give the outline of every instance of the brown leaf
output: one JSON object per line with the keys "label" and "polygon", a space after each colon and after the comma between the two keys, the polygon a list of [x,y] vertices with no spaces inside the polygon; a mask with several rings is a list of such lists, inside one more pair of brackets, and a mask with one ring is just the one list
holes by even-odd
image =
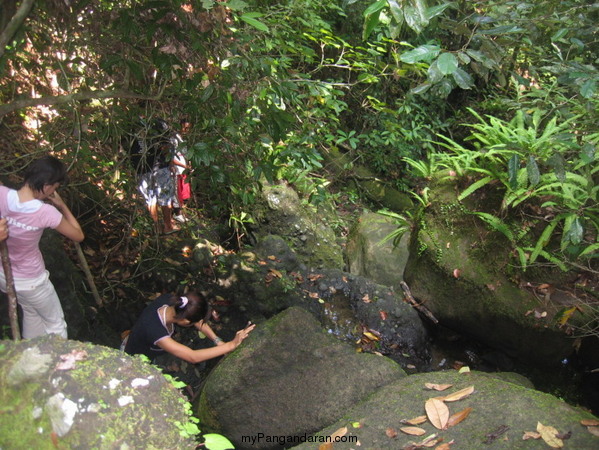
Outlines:
{"label": "brown leaf", "polygon": [[424,439],[419,445],[426,448],[430,448],[434,446],[443,441],[443,438],[438,438],[436,434],[434,434]]}
{"label": "brown leaf", "polygon": [[452,384],[439,384],[429,383],[425,383],[425,386],[427,389],[439,391],[443,391],[453,386]]}
{"label": "brown leaf", "polygon": [[463,410],[452,415],[450,417],[447,424],[447,428],[452,427],[458,424],[467,418],[470,413],[471,413],[472,409],[473,408],[468,407]]}
{"label": "brown leaf", "polygon": [[461,270],[456,268],[456,269],[453,270],[453,274],[454,278],[458,279],[459,278],[461,274]]}
{"label": "brown leaf", "polygon": [[402,420],[402,424],[403,423],[410,425],[418,425],[423,423],[427,421],[427,416],[425,415],[421,415],[423,416],[419,416],[412,419],[406,420]]}
{"label": "brown leaf", "polygon": [[444,402],[451,402],[458,401],[469,396],[470,395],[474,392],[474,386],[470,386],[468,387],[443,397],[439,397],[438,399]]}
{"label": "brown leaf", "polygon": [[541,438],[541,434],[537,432],[531,431],[526,431],[523,436],[522,438],[523,440],[536,439],[534,440],[539,439]]}
{"label": "brown leaf", "polygon": [[443,443],[438,446],[434,448],[436,449],[434,450],[450,450],[450,446],[454,444],[454,440],[451,441],[446,443]]}
{"label": "brown leaf", "polygon": [[557,429],[551,426],[546,426],[538,422],[537,425],[537,430],[540,434],[542,439],[544,440],[546,444],[553,448],[563,448],[563,441],[555,436],[559,433]]}
{"label": "brown leaf", "polygon": [[368,294],[365,294],[362,299],[363,302],[366,303],[371,303],[371,301]]}
{"label": "brown leaf", "polygon": [[346,435],[348,431],[348,428],[346,427],[342,427],[335,431],[331,436],[332,439],[330,440],[334,441],[337,439],[335,438],[341,437]]}
{"label": "brown leaf", "polygon": [[269,271],[271,273],[278,278],[282,278],[282,273],[279,271],[275,269],[270,268]]}
{"label": "brown leaf", "polygon": [[379,310],[379,315],[381,319],[381,320],[385,321],[387,318],[387,312],[381,310],[380,312]]}
{"label": "brown leaf", "polygon": [[599,426],[599,420],[595,419],[584,419],[579,422],[584,426]]}
{"label": "brown leaf", "polygon": [[420,427],[416,427],[412,426],[413,427],[403,427],[399,430],[406,434],[416,436],[420,436],[426,433],[426,431]]}
{"label": "brown leaf", "polygon": [[387,428],[386,431],[386,435],[390,438],[396,438],[398,433],[397,432],[397,431],[392,428]]}
{"label": "brown leaf", "polygon": [[587,431],[593,435],[599,437],[599,426],[589,426],[588,428],[587,426]]}
{"label": "brown leaf", "polygon": [[319,446],[319,450],[332,450],[333,448],[333,444],[329,442],[330,443],[324,443]]}
{"label": "brown leaf", "polygon": [[445,428],[449,419],[449,415],[450,415],[448,407],[446,406],[444,402],[436,398],[430,398],[425,403],[425,409],[429,420],[436,428],[441,429]]}
{"label": "brown leaf", "polygon": [[275,259],[276,261],[276,256],[272,255],[269,255],[267,258],[270,260],[274,261]]}

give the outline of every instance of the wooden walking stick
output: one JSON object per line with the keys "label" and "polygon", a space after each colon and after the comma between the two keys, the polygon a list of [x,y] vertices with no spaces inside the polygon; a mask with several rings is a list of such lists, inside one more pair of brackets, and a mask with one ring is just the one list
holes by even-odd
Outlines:
{"label": "wooden walking stick", "polygon": [[0,244],[0,254],[4,271],[6,286],[6,291],[8,299],[8,306],[9,316],[13,340],[20,340],[21,338],[17,310],[17,299],[13,275],[8,252],[6,241],[2,241]]}

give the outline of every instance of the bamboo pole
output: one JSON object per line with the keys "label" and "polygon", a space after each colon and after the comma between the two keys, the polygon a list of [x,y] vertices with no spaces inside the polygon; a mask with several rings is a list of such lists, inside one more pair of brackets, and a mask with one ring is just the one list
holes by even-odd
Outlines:
{"label": "bamboo pole", "polygon": [[79,243],[78,242],[74,242],[78,257],[87,280],[89,286],[92,292],[94,298],[98,307],[103,307],[103,302],[99,294],[89,267],[87,261]]}
{"label": "bamboo pole", "polygon": [[8,299],[8,307],[10,323],[13,339],[14,340],[20,340],[21,338],[20,330],[18,321],[17,302],[17,297],[14,283],[14,279],[10,262],[7,244],[5,240],[0,243],[0,254],[4,271],[6,286],[6,291]]}

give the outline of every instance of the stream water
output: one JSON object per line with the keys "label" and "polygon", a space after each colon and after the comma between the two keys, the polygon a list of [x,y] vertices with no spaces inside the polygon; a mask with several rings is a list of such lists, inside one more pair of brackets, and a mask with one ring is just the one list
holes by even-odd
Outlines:
{"label": "stream water", "polygon": [[[599,373],[592,373],[581,366],[575,357],[561,361],[558,365],[550,367],[538,367],[515,360],[500,351],[486,346],[459,333],[440,326],[426,325],[430,337],[431,357],[428,367],[429,371],[456,369],[467,366],[474,370],[489,372],[515,372],[529,379],[537,390],[551,394],[569,403],[592,411],[595,415],[599,415]],[[323,303],[321,321],[329,333],[355,346],[359,346],[362,328],[355,315],[348,299],[342,295],[335,295]],[[415,367],[403,367],[407,373],[416,373]],[[386,355],[399,361],[392,353]]]}

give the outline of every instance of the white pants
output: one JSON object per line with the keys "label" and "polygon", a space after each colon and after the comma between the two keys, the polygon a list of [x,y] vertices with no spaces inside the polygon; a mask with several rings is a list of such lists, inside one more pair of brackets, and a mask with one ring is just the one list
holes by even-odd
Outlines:
{"label": "white pants", "polygon": [[[35,279],[30,279],[14,278],[17,297],[17,303],[21,306],[23,314],[23,328],[22,332],[23,338],[29,339],[46,334],[57,334],[67,339],[67,327],[60,301],[53,285],[50,281],[48,270]],[[0,271],[0,289],[6,293],[6,282],[4,273]]]}

